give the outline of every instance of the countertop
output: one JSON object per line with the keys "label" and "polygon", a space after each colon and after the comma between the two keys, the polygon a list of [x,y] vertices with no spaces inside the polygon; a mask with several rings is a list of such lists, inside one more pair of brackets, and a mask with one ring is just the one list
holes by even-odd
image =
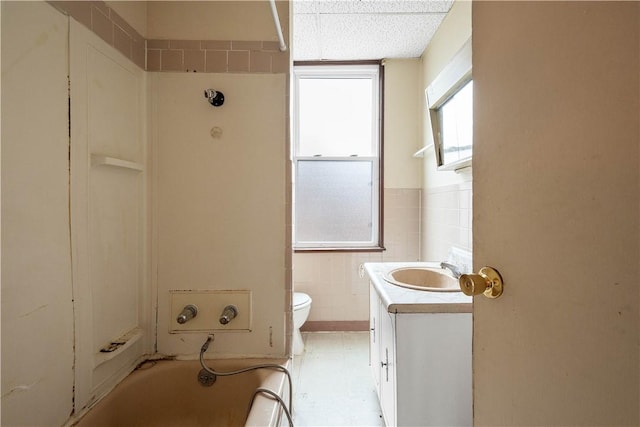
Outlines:
{"label": "countertop", "polygon": [[365,263],[364,267],[370,279],[382,302],[390,313],[472,313],[472,297],[467,296],[460,292],[435,292],[415,290],[390,284],[383,279],[383,273],[399,268],[410,267],[426,267],[439,269],[439,263],[433,262],[384,262],[380,263]]}

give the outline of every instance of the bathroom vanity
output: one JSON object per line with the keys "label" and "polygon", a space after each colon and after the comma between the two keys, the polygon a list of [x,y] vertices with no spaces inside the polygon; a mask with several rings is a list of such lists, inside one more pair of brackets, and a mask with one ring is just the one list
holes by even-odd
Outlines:
{"label": "bathroom vanity", "polygon": [[384,275],[395,269],[407,267],[424,267],[439,268],[436,263],[368,263],[364,265],[370,279],[370,362],[376,387],[386,426],[472,426],[472,365],[471,356],[472,334],[472,298],[458,292],[437,292],[409,289],[392,284],[384,279]]}

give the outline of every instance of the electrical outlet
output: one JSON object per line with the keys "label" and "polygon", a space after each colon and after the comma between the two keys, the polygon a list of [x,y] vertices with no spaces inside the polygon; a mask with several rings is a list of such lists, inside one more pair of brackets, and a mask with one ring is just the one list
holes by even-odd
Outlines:
{"label": "electrical outlet", "polygon": [[[191,291],[175,290],[170,292],[170,312],[171,318],[169,322],[170,333],[196,332],[222,332],[229,331],[236,332],[251,332],[251,290],[195,290]],[[197,307],[197,315],[183,324],[178,323],[176,319],[185,307],[190,304]],[[237,316],[226,325],[221,324],[219,319],[227,305],[234,305],[238,310]]]}
{"label": "electrical outlet", "polygon": [[360,279],[364,278],[365,274],[364,264],[360,264],[358,268],[358,275]]}

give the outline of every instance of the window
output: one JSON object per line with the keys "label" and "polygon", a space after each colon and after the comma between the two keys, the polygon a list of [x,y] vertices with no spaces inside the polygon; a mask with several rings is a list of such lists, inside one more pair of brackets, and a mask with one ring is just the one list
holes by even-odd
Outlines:
{"label": "window", "polygon": [[451,61],[426,89],[427,103],[429,107],[437,164],[439,170],[457,170],[471,165],[473,138],[473,90],[471,52],[471,40],[469,39]]}
{"label": "window", "polygon": [[472,154],[473,126],[473,82],[469,81],[441,106],[437,111],[440,133],[440,154],[442,165],[452,165],[471,158]]}
{"label": "window", "polygon": [[380,63],[370,64],[295,65],[294,70],[294,134],[293,138],[294,176],[294,248],[299,249],[343,250],[350,249],[374,249],[380,247],[380,118],[381,80]]}

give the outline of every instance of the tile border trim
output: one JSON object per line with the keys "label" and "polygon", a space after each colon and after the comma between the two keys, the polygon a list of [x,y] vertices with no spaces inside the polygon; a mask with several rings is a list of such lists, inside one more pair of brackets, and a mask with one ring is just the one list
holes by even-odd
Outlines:
{"label": "tile border trim", "polygon": [[143,70],[146,70],[146,39],[131,26],[119,15],[103,1],[62,1],[48,0],[49,4],[66,15],[70,16],[93,32]]}
{"label": "tile border trim", "polygon": [[48,0],[48,3],[66,15],[70,16],[93,32],[143,70],[157,72],[257,73],[289,73],[289,52],[281,52],[277,41],[202,40],[182,40],[146,39],[103,1],[70,1]]}
{"label": "tile border trim", "polygon": [[289,53],[279,51],[279,46],[277,42],[269,41],[201,40],[174,40],[148,39],[147,44],[147,71],[176,72],[245,73],[287,73],[289,69]]}

